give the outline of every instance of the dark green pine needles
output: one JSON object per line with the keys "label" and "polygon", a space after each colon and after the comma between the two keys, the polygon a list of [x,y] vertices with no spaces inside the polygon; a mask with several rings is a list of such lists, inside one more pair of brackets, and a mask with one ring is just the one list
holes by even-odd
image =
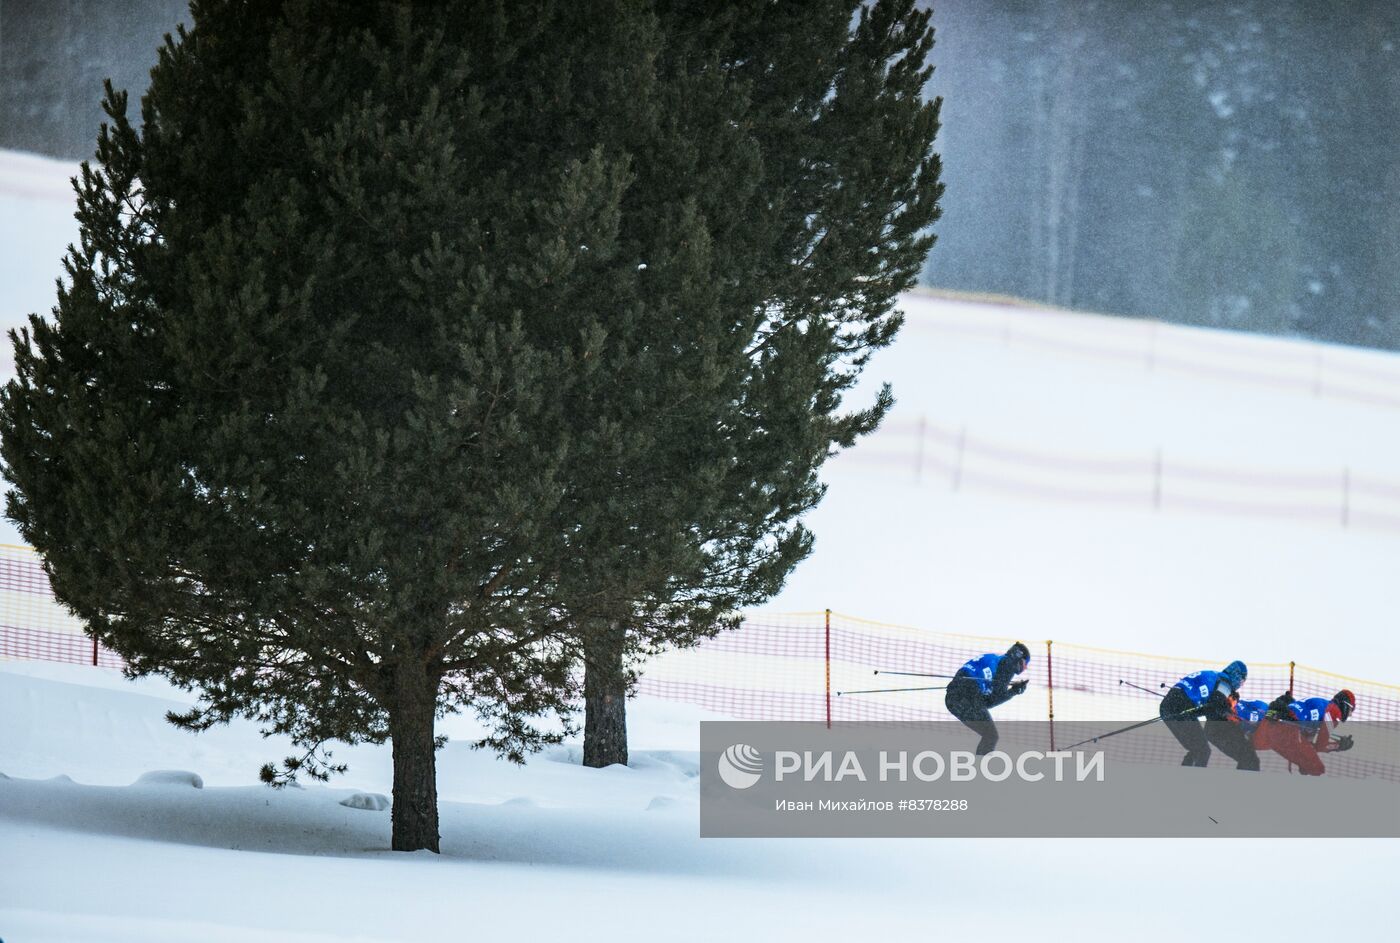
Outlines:
{"label": "dark green pine needles", "polygon": [[893,303],[919,272],[938,213],[937,104],[922,101],[932,30],[912,2],[409,2],[361,4],[195,0],[192,25],[164,47],[134,128],[124,93],[109,90],[97,156],[78,181],[80,234],[53,314],[14,336],[17,376],[3,391],[3,448],[11,518],[44,557],[57,595],[138,673],[157,672],[203,692],[199,709],[172,719],[196,729],[243,714],[307,750],[267,777],[329,773],[323,743],[393,740],[393,848],[438,849],[434,717],[465,706],[489,723],[488,745],[517,760],[548,737],[536,722],[568,709],[589,637],[607,638],[610,666],[637,652],[699,640],[774,592],[812,544],[798,519],[819,501],[822,461],[875,428],[892,402],[887,390],[861,410],[841,408],[870,352],[892,342],[901,321]]}

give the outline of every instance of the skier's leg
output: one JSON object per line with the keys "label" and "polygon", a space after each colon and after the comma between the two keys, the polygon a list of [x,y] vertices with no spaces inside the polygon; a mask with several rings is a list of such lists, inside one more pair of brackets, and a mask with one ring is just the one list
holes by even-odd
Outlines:
{"label": "skier's leg", "polygon": [[1273,749],[1287,760],[1297,766],[1302,775],[1323,775],[1325,768],[1313,744],[1304,738],[1299,730],[1293,725],[1281,725],[1273,740]]}
{"label": "skier's leg", "polygon": [[1246,736],[1240,724],[1218,720],[1208,720],[1205,725],[1205,736],[1208,742],[1218,748],[1237,763],[1237,769],[1253,771],[1258,771],[1260,767],[1258,755]]}
{"label": "skier's leg", "polygon": [[975,681],[965,677],[957,677],[949,685],[945,694],[945,705],[951,714],[981,737],[976,752],[978,756],[994,751],[998,738],[997,730],[985,705],[985,701]]}
{"label": "skier's leg", "polygon": [[1262,720],[1254,732],[1252,744],[1257,753],[1261,754],[1273,749],[1274,741],[1278,738],[1282,725],[1275,720],[1266,718]]}
{"label": "skier's leg", "polygon": [[1204,767],[1208,765],[1211,750],[1197,718],[1166,722],[1168,729],[1176,738],[1186,751],[1181,763],[1183,767]]}
{"label": "skier's leg", "polygon": [[1191,767],[1203,767],[1208,764],[1210,753],[1210,746],[1201,727],[1199,719],[1192,717],[1182,718],[1178,715],[1194,706],[1179,688],[1172,688],[1160,704],[1160,716],[1164,718],[1164,724],[1186,751],[1181,765]]}
{"label": "skier's leg", "polygon": [[967,724],[981,735],[981,739],[975,751],[978,756],[986,755],[994,751],[999,739],[999,734],[989,712],[984,706],[981,710],[983,716],[974,723]]}

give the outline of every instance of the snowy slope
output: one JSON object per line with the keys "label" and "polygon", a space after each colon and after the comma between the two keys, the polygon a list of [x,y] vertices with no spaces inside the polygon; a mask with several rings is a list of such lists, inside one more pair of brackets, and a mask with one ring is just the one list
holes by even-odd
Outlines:
{"label": "snowy slope", "polygon": [[[876,382],[892,382],[898,404],[883,429],[827,466],[827,499],[807,521],[818,537],[816,549],[769,608],[773,611],[832,609],[873,619],[970,634],[1042,638],[1183,656],[1307,663],[1380,681],[1400,679],[1400,640],[1391,623],[1400,605],[1400,541],[1394,497],[1376,498],[1374,520],[1390,527],[1338,526],[1344,472],[1381,490],[1400,491],[1400,403],[1380,394],[1400,390],[1400,356],[1173,327],[1195,344],[1226,343],[1232,368],[1204,374],[1189,367],[1223,365],[1228,358],[1183,349],[1179,369],[1145,369],[1142,353],[1150,323],[914,295],[903,302],[910,321],[896,346],[874,358],[857,404],[866,403]],[[1337,388],[1360,391],[1353,397],[1315,394],[1307,382],[1280,382],[1279,356],[1310,369],[1315,357],[1326,356]],[[989,443],[955,487],[946,466],[955,462],[957,433]],[[1165,493],[1159,509],[1153,507],[1152,465],[1165,455]],[[1014,332],[1010,345],[999,335],[1005,322]],[[993,460],[999,449],[1011,450],[1011,459]],[[1086,354],[1070,341],[1093,343]]]}
{"label": "snowy slope", "polygon": [[[391,772],[386,749],[349,750],[351,771],[331,786],[277,792],[253,784],[258,763],[281,754],[285,744],[262,742],[246,723],[196,736],[170,730],[160,716],[186,696],[158,682],[129,683],[101,669],[10,664],[0,665],[0,882],[0,937],[8,941],[254,941],[521,940],[904,939],[964,933],[995,941],[1030,933],[1049,939],[1122,940],[1180,919],[1182,900],[1159,885],[1162,876],[1203,875],[1189,902],[1193,921],[1249,929],[1252,935],[1368,932],[1388,906],[1400,854],[1396,841],[1254,841],[1244,846],[1202,841],[830,841],[702,840],[697,837],[696,713],[643,699],[631,708],[642,744],[633,767],[591,771],[577,765],[577,745],[564,745],[517,769],[453,742],[440,755],[443,855],[387,852],[389,812],[350,809],[339,803],[357,791],[386,792]],[[1274,870],[1285,863],[1347,861],[1336,890],[1346,907],[1253,912],[1242,924],[1239,906],[1277,892]],[[470,723],[448,722],[453,736],[470,736]],[[1162,773],[1238,776],[1229,769]],[[1229,874],[1229,892],[1218,892],[1217,866]],[[160,770],[188,771],[201,777],[202,789],[185,777]]]}
{"label": "snowy slope", "polygon": [[[1189,909],[1191,924],[1259,937],[1347,933],[1371,936],[1391,905],[1400,844],[1392,841],[1257,841],[1244,845],[1190,841],[700,841],[696,821],[697,710],[643,699],[632,709],[635,767],[594,772],[577,766],[577,743],[544,754],[519,769],[466,749],[472,725],[458,718],[444,725],[453,741],[439,757],[444,855],[387,853],[389,814],[340,806],[353,792],[388,793],[390,766],[383,748],[345,750],[352,772],[330,786],[275,793],[253,784],[259,764],[289,752],[243,723],[195,736],[172,730],[161,718],[189,696],[158,682],[130,683],[99,669],[0,662],[0,863],[0,939],[19,940],[392,940],[521,939],[906,938],[965,933],[992,940],[1031,935],[1053,939],[1120,940],[1168,933]],[[1330,382],[1380,390],[1397,358],[1193,331],[1191,337],[1232,349],[1173,369],[1138,352],[1146,325],[912,296],[908,331],[872,364],[869,382],[893,381],[899,404],[886,430],[830,466],[828,499],[810,520],[819,546],[770,609],[836,609],[878,619],[976,634],[1021,635],[1184,655],[1301,661],[1393,682],[1400,671],[1400,642],[1387,624],[1400,602],[1400,535],[1382,529],[1342,528],[1308,516],[1231,515],[1187,508],[1185,486],[1171,483],[1160,509],[1136,483],[1119,502],[1063,498],[1092,488],[1065,471],[1051,490],[986,488],[992,468],[970,466],[958,486],[910,436],[917,427],[959,430],[1030,453],[1177,461],[1298,476],[1342,471],[1400,481],[1399,411],[1382,395],[1341,397],[1272,376],[1270,363],[1328,364]],[[0,152],[0,324],[49,309],[63,245],[74,238],[66,164]],[[1282,867],[1310,866],[1336,890],[1331,904],[1274,910]],[[1043,462],[1002,471],[1034,486]],[[141,778],[162,769],[198,774],[201,790],[177,776]],[[1348,863],[1334,879],[1325,876],[1332,861]]]}

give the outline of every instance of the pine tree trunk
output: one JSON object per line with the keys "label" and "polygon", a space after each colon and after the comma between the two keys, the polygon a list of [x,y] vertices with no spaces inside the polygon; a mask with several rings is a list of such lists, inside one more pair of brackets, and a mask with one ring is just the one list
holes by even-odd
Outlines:
{"label": "pine tree trunk", "polygon": [[422,665],[405,663],[397,671],[395,700],[388,711],[393,761],[392,836],[391,848],[396,851],[414,851],[425,849],[439,853],[439,827],[436,784],[434,732],[436,688]]}
{"label": "pine tree trunk", "polygon": [[614,764],[626,765],[628,761],[626,722],[626,706],[627,680],[624,668],[625,628],[618,624],[599,623],[591,627],[584,637],[585,678],[584,682],[585,710],[583,766],[599,768]]}

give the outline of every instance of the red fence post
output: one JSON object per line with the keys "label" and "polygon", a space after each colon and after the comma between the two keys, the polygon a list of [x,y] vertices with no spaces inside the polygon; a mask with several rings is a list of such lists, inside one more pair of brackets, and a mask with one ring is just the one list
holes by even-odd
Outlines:
{"label": "red fence post", "polygon": [[[1289,666],[1290,668],[1288,690],[1291,696],[1293,696],[1294,686],[1294,678],[1296,662],[1290,660]],[[1287,770],[1291,775],[1293,771],[1293,764],[1290,760],[1287,764]]]}
{"label": "red fence post", "polygon": [[1048,709],[1050,751],[1055,752],[1053,696],[1053,677],[1052,640],[1046,640],[1047,674]]}
{"label": "red fence post", "polygon": [[98,641],[94,635],[92,650],[92,666],[98,666]]}
{"label": "red fence post", "polygon": [[828,607],[825,611],[825,704],[826,726],[829,730],[832,722],[831,697],[831,611]]}

